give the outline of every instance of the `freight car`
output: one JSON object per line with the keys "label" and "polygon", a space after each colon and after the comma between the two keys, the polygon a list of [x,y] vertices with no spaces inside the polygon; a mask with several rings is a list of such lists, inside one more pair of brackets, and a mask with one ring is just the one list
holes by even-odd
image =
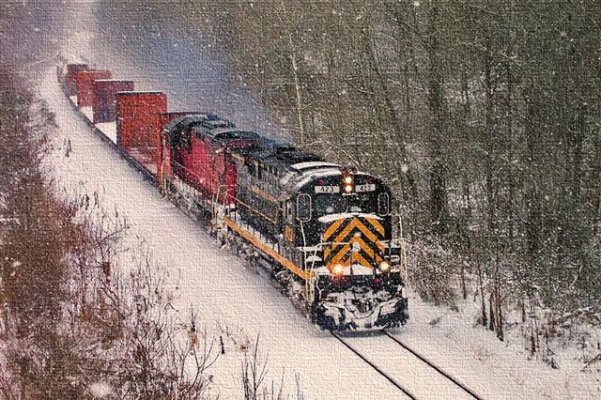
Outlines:
{"label": "freight car", "polygon": [[[231,247],[256,267],[267,272],[309,318],[323,330],[378,329],[398,326],[408,321],[407,300],[403,295],[400,250],[393,237],[391,209],[392,196],[388,186],[378,178],[355,169],[328,162],[317,155],[287,143],[237,128],[235,124],[212,113],[198,112],[167,112],[167,97],[159,92],[117,91],[133,87],[133,82],[112,80],[110,71],[97,71],[85,64],[68,64],[58,69],[65,92],[90,125],[158,186],[161,191],[189,214],[210,221],[211,230],[219,240]],[[105,122],[97,124],[88,116],[100,114]],[[88,110],[86,104],[115,110]]]}

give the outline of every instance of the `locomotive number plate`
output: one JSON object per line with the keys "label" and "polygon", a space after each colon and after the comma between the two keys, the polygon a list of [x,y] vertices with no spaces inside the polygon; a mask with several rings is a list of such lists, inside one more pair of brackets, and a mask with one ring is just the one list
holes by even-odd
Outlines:
{"label": "locomotive number plate", "polygon": [[371,183],[373,184],[368,184],[358,185],[355,187],[355,191],[358,193],[363,192],[368,192],[375,191],[376,189],[376,184],[375,184]]}
{"label": "locomotive number plate", "polygon": [[339,193],[340,191],[340,187],[338,186],[315,186],[315,193]]}

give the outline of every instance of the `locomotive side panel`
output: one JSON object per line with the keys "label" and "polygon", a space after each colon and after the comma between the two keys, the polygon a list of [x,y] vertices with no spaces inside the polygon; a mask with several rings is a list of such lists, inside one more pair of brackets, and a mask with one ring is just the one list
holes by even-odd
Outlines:
{"label": "locomotive side panel", "polygon": [[280,232],[280,222],[281,212],[279,208],[279,201],[276,195],[273,194],[276,190],[267,186],[275,185],[275,181],[268,177],[267,172],[262,169],[258,161],[248,158],[237,156],[236,166],[238,173],[238,209],[248,223],[263,234],[268,236],[274,240],[277,240],[277,236]]}
{"label": "locomotive side panel", "polygon": [[[157,181],[160,189],[164,191],[166,190],[165,184],[167,179],[173,179],[172,157],[171,132],[161,130],[160,137],[158,143],[159,147],[156,154],[157,174]],[[164,128],[172,121],[187,115],[197,114],[199,112],[165,112],[160,114],[159,118],[161,127]]]}
{"label": "locomotive side panel", "polygon": [[189,185],[205,193],[208,199],[213,195],[213,185],[214,175],[218,173],[211,166],[212,152],[211,143],[204,138],[197,136],[194,131],[188,128],[187,131],[182,132],[183,140],[183,144],[180,149],[183,169],[181,178]]}
{"label": "locomotive side panel", "polygon": [[210,136],[197,131],[194,127],[188,126],[176,131],[172,134],[179,135],[174,151],[176,155],[174,159],[179,160],[179,168],[174,168],[179,178],[192,187],[201,192],[207,200],[215,200],[222,204],[235,205],[237,178],[237,172],[228,150],[228,141],[220,142],[215,140]]}

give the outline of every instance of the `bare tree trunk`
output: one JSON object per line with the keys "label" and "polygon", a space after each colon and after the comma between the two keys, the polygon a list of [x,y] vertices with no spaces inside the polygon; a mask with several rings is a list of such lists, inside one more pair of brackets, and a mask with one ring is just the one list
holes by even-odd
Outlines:
{"label": "bare tree trunk", "polygon": [[507,207],[508,217],[508,239],[511,253],[514,253],[514,219],[513,210],[515,198],[515,181],[513,169],[514,150],[513,125],[513,98],[513,80],[510,63],[506,61],[506,75],[508,92],[507,97],[507,112],[506,116],[508,151],[507,163],[508,173],[508,203]]}
{"label": "bare tree trunk", "polygon": [[487,204],[488,219],[489,239],[491,242],[495,241],[496,235],[496,216],[495,195],[496,191],[495,168],[495,155],[497,150],[495,144],[496,125],[494,115],[494,98],[495,88],[492,81],[492,56],[490,47],[491,43],[490,36],[486,40],[486,49],[484,55],[484,67],[486,100],[486,157],[486,182]]}
{"label": "bare tree trunk", "polygon": [[489,312],[490,316],[488,329],[491,331],[495,331],[496,321],[496,309],[494,305],[494,292],[495,294],[494,287],[493,287],[490,292],[489,297]]}
{"label": "bare tree trunk", "polygon": [[484,291],[484,282],[483,273],[480,260],[477,260],[477,270],[479,290],[480,294],[481,306],[481,322],[482,326],[487,326],[488,318],[487,320],[486,305]]}
{"label": "bare tree trunk", "polygon": [[303,117],[303,101],[302,90],[299,78],[298,72],[299,68],[297,63],[297,59],[296,48],[293,42],[292,34],[289,31],[288,36],[288,40],[291,52],[290,57],[291,62],[294,81],[296,106],[297,120],[299,130],[300,138],[300,144],[305,146],[306,142],[306,135]]}
{"label": "bare tree trunk", "polygon": [[593,232],[597,235],[599,232],[599,228],[601,225],[601,127],[598,127],[599,132],[594,136],[594,145],[595,151],[594,155],[593,172],[593,176],[596,177],[595,181],[597,182],[596,187],[594,192],[593,209],[594,216],[593,221]]}
{"label": "bare tree trunk", "polygon": [[448,229],[447,225],[448,211],[446,181],[446,169],[443,148],[443,141],[445,136],[444,121],[444,111],[443,76],[439,51],[439,9],[438,0],[430,0],[429,23],[430,29],[427,50],[429,61],[429,93],[428,97],[431,116],[429,129],[431,162],[429,174],[430,188],[430,206],[431,220],[434,232],[440,234],[446,233]]}
{"label": "bare tree trunk", "polygon": [[[369,25],[364,28],[363,33],[370,64],[377,77],[377,83],[382,94],[384,111],[388,119],[393,126],[396,139],[396,145],[394,150],[398,155],[398,159],[402,165],[408,165],[408,160],[405,141],[405,137],[402,125],[398,117],[392,100],[392,96],[389,89],[374,50],[370,32]],[[411,169],[408,167],[404,173],[407,186],[409,188],[410,200],[415,203],[418,201],[417,186]]]}
{"label": "bare tree trunk", "polygon": [[[291,64],[294,84],[295,104],[298,128],[299,130],[299,141],[303,147],[306,143],[306,134],[303,113],[303,99],[302,88],[299,77],[298,52],[292,33],[294,28],[290,26],[286,26],[287,32],[286,32],[290,55],[288,57]],[[289,11],[286,6],[286,1],[282,0],[281,3],[283,15],[287,16]]]}

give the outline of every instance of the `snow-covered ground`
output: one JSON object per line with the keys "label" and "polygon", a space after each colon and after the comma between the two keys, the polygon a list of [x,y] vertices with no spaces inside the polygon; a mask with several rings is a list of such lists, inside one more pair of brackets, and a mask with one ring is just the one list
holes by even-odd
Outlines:
{"label": "snow-covered ground", "polygon": [[[209,336],[225,336],[226,353],[213,367],[215,386],[222,399],[242,398],[241,367],[245,337],[251,342],[259,334],[263,355],[268,355],[269,380],[279,381],[283,373],[288,393],[295,393],[294,375],[298,373],[305,396],[312,399],[396,399],[404,396],[387,381],[332,337],[311,325],[268,281],[245,268],[241,260],[215,244],[200,226],[185,216],[165,199],[102,140],[94,136],[60,91],[55,74],[55,66],[50,66],[38,90],[57,116],[59,136],[54,139],[55,150],[49,158],[61,185],[71,192],[86,191],[91,198],[97,193],[106,209],[115,209],[126,218],[131,228],[124,242],[124,248],[133,247],[141,240],[155,261],[169,271],[168,287],[177,294],[173,304],[183,316],[193,307]],[[572,356],[569,352],[562,356],[558,371],[536,360],[529,361],[523,342],[510,334],[507,342],[501,342],[481,327],[474,327],[476,308],[470,301],[460,305],[460,313],[428,305],[413,296],[409,299],[411,319],[407,326],[393,333],[486,399],[601,399],[599,374],[579,372],[583,365],[571,361]],[[420,399],[450,399],[469,398],[439,376],[392,345],[389,338],[377,335],[346,338]],[[71,59],[81,55],[114,71],[118,78],[133,78],[140,89],[161,89],[161,76],[135,70],[135,64],[128,62],[126,49],[116,49],[109,61],[91,59],[98,32],[91,21],[86,20],[65,39],[64,54]],[[68,138],[72,149],[67,158],[61,147]],[[177,94],[178,87],[172,87],[169,96]],[[245,116],[248,121],[256,118],[254,114]],[[212,111],[220,111],[218,104]],[[173,76],[164,78],[173,82]]]}

